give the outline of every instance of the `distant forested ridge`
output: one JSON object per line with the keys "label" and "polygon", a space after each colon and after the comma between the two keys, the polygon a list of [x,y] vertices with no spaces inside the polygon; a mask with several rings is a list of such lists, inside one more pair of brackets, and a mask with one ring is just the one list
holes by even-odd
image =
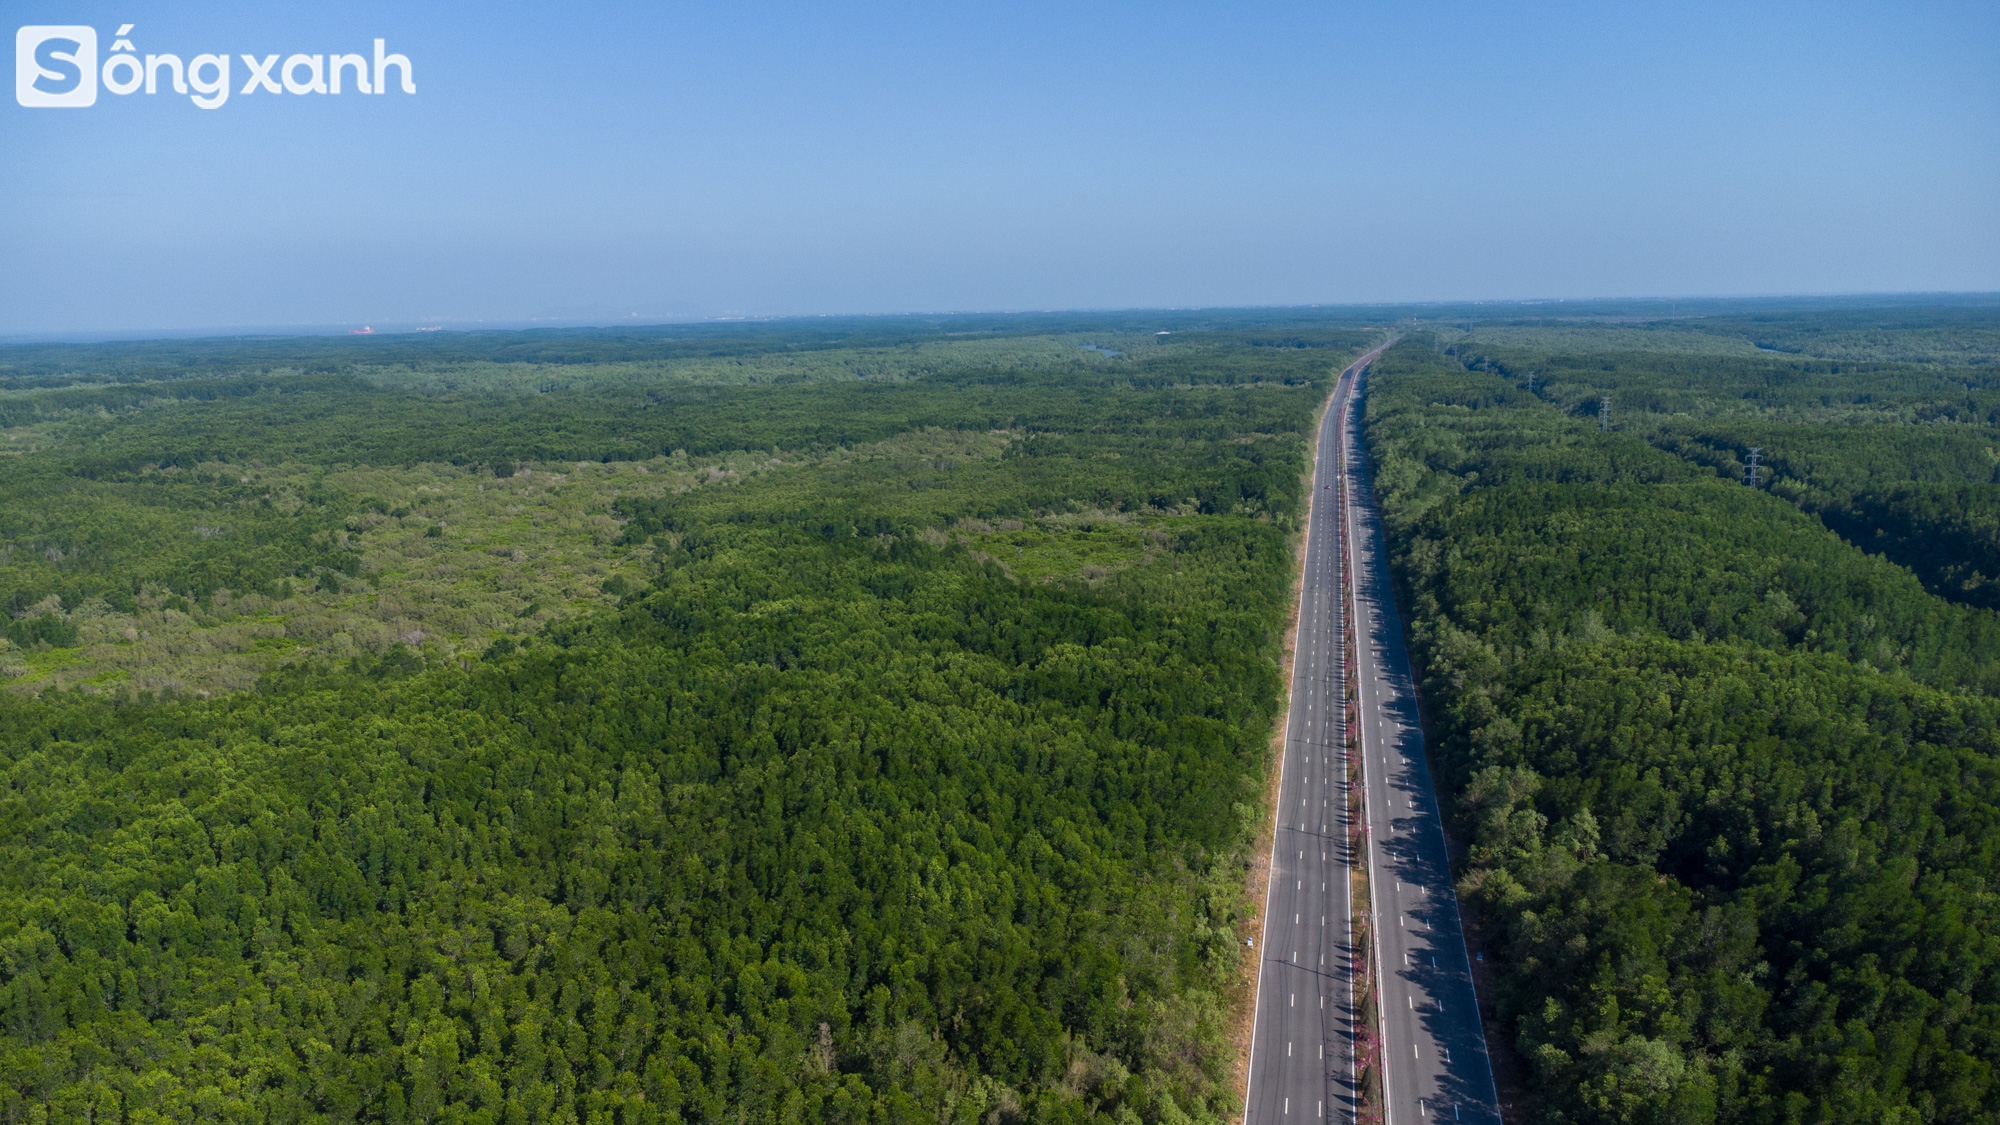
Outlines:
{"label": "distant forested ridge", "polygon": [[0,593],[14,610],[0,656],[16,690],[0,693],[0,1121],[652,1122],[1223,1121],[1233,1110],[1227,1016],[1237,981],[1246,866],[1279,695],[1279,647],[1311,420],[1341,366],[1378,333],[1312,322],[1275,332],[1201,331],[1181,320],[1170,340],[1102,324],[1083,336],[989,334],[963,345],[906,327],[848,347],[790,348],[758,332],[648,352],[633,340],[545,339],[395,373],[320,361],[317,342],[247,348],[259,371],[224,344],[22,350],[0,394],[13,451],[0,491]]}
{"label": "distant forested ridge", "polygon": [[[1372,375],[1365,426],[1421,666],[1441,791],[1462,840],[1460,890],[1487,920],[1502,1013],[1531,1074],[1534,1120],[1553,1122],[1981,1122],[2000,1112],[2000,622],[1991,593],[1995,369],[1989,347],[1940,339],[1966,319],[1992,339],[1991,311],[1905,325],[1921,339],[1847,331],[1841,358],[1764,354],[1744,345],[1754,325],[1661,323],[1654,341],[1633,327],[1481,327],[1414,337],[1385,354]],[[1744,485],[1749,446],[1763,450],[1759,488]],[[1824,338],[1795,324],[1763,343]]]}

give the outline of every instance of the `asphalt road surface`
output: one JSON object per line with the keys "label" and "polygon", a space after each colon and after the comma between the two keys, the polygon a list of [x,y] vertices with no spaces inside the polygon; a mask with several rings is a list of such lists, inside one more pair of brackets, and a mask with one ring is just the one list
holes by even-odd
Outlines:
{"label": "asphalt road surface", "polygon": [[[1370,863],[1376,890],[1385,1027],[1381,1046],[1390,1122],[1498,1121],[1496,1099],[1459,925],[1442,832],[1423,756],[1422,736],[1386,566],[1384,543],[1358,447],[1358,388],[1374,352],[1345,371],[1323,422],[1313,480],[1312,508],[1263,930],[1257,942],[1259,977],[1245,1112],[1246,1125],[1357,1120],[1350,881],[1352,863]],[[1342,627],[1349,612],[1359,624],[1359,683],[1371,848],[1361,857],[1347,854]],[[1337,457],[1346,456],[1351,476],[1349,534],[1357,562],[1354,605],[1343,605],[1339,579]],[[1345,442],[1335,440],[1345,420]]]}
{"label": "asphalt road surface", "polygon": [[1281,759],[1278,805],[1262,933],[1257,943],[1259,978],[1245,1116],[1246,1125],[1352,1119],[1355,1108],[1352,943],[1343,725],[1344,671],[1340,641],[1345,611],[1340,592],[1336,480],[1338,402],[1362,366],[1359,362],[1344,374],[1322,425],[1313,485],[1290,704]]}
{"label": "asphalt road surface", "polygon": [[[1385,1077],[1386,1122],[1445,1121],[1499,1122],[1498,1102],[1470,972],[1441,821],[1427,763],[1412,674],[1395,604],[1384,539],[1366,458],[1359,448],[1359,405],[1349,411],[1347,453],[1350,550],[1355,561],[1353,614],[1357,625],[1357,665],[1371,868],[1378,932],[1383,1021],[1381,1051]],[[1367,381],[1364,370],[1350,392],[1359,403]]]}

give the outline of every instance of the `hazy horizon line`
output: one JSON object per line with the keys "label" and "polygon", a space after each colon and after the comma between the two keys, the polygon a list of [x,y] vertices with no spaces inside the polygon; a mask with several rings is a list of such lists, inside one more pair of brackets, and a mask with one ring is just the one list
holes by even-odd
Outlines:
{"label": "hazy horizon line", "polygon": [[229,339],[272,339],[354,335],[415,335],[421,332],[526,332],[541,329],[646,329],[734,323],[770,324],[791,321],[1001,316],[1110,315],[1217,312],[1452,309],[1629,304],[1729,304],[1803,302],[1867,303],[1873,301],[1946,306],[1965,301],[1975,306],[2000,300],[2000,290],[1904,290],[1806,293],[1506,297],[1502,298],[1446,298],[1401,300],[1135,306],[1082,306],[1062,308],[993,308],[688,315],[563,316],[472,318],[427,318],[116,329],[77,328],[0,334],[0,347],[33,344],[131,343]]}

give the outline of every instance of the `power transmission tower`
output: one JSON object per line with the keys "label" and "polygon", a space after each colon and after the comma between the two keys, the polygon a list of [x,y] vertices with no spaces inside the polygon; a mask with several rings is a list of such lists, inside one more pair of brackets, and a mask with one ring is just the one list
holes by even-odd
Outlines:
{"label": "power transmission tower", "polygon": [[1611,422],[1611,400],[1609,395],[1604,395],[1601,400],[1599,416],[1600,422],[1600,430],[1608,432]]}
{"label": "power transmission tower", "polygon": [[1748,451],[1748,463],[1746,467],[1745,478],[1746,485],[1753,488],[1758,487],[1758,465],[1761,454],[1761,447],[1750,447]]}
{"label": "power transmission tower", "polygon": [[1530,370],[1527,374],[1527,391],[1530,395],[1534,394],[1535,371]]}

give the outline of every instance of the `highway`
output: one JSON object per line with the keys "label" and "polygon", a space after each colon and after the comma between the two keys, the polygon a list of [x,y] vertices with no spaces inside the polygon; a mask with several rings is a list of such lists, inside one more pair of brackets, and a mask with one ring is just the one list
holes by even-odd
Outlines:
{"label": "highway", "polygon": [[[1353,863],[1369,863],[1375,895],[1384,1024],[1379,1048],[1388,1122],[1499,1121],[1496,1098],[1457,915],[1457,906],[1386,564],[1386,549],[1358,441],[1359,390],[1378,348],[1344,371],[1322,423],[1314,472],[1290,703],[1286,724],[1262,932],[1257,944],[1259,971],[1244,1119],[1247,1125],[1358,1119],[1351,874]],[[1350,856],[1344,727],[1346,673],[1341,636],[1348,614],[1356,621],[1367,849]],[[1352,603],[1342,596],[1339,546],[1344,533],[1357,564]],[[1349,519],[1337,520],[1341,459],[1347,463]]]}

